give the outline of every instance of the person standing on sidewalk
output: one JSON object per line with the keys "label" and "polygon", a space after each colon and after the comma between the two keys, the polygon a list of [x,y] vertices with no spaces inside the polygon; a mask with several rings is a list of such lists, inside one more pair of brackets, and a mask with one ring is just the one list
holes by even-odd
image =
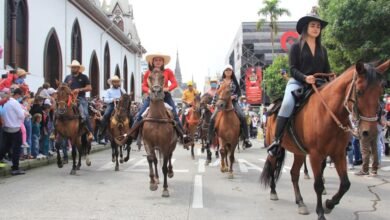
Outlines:
{"label": "person standing on sidewalk", "polygon": [[21,126],[24,122],[25,118],[25,113],[20,104],[24,92],[20,88],[14,89],[14,91],[12,96],[7,103],[4,104],[2,117],[3,123],[3,135],[4,147],[0,154],[0,160],[2,160],[7,152],[12,148],[12,160],[11,175],[18,175],[25,174],[25,172],[19,169],[20,149],[21,151],[22,139]]}

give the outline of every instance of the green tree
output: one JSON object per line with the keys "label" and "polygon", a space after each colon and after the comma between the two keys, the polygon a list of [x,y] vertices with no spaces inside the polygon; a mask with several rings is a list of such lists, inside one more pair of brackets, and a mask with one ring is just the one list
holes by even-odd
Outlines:
{"label": "green tree", "polygon": [[288,76],[289,65],[288,60],[288,56],[286,55],[280,55],[274,58],[272,65],[269,66],[265,69],[263,77],[263,81],[262,86],[265,91],[272,101],[276,100],[278,98],[283,97],[285,88],[287,83],[287,79],[282,76],[281,71],[281,69],[286,70]]}
{"label": "green tree", "polygon": [[[271,35],[272,51],[272,55],[274,58],[274,39],[278,32],[277,31],[278,29],[277,22],[280,16],[286,15],[290,16],[290,13],[288,9],[283,8],[279,8],[279,0],[264,0],[263,3],[264,3],[264,7],[260,9],[259,8],[258,14],[259,16],[263,16],[267,18],[269,17],[270,21],[269,25],[271,29],[270,33]],[[260,18],[256,25],[257,30],[261,30],[261,29],[266,21],[264,18]]]}
{"label": "green tree", "polygon": [[323,40],[324,45],[327,47],[332,70],[338,73],[342,72],[350,66],[354,64],[357,60],[362,59],[367,62],[382,59],[388,59],[390,56],[390,2],[389,0],[319,0],[320,10],[320,14],[325,20],[329,22],[328,26],[324,29]]}

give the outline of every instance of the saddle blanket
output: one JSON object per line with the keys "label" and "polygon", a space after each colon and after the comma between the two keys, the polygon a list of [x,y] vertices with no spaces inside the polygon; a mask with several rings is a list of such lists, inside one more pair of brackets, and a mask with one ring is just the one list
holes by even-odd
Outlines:
{"label": "saddle blanket", "polygon": [[[167,110],[172,111],[173,108],[168,104],[164,102],[164,105]],[[147,116],[149,109],[149,107],[148,107],[141,116],[143,117],[143,118]]]}

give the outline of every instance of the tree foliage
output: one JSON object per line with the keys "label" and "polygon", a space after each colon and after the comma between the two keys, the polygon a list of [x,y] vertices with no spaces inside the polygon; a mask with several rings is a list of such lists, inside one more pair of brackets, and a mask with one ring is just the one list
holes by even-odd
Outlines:
{"label": "tree foliage", "polygon": [[390,58],[390,0],[319,0],[320,12],[322,18],[329,22],[328,26],[324,29],[323,42],[328,51],[330,63],[333,71],[339,73],[343,71],[360,59],[362,59],[367,62]]}
{"label": "tree foliage", "polygon": [[270,97],[271,101],[273,101],[278,98],[283,97],[285,88],[287,83],[287,80],[282,76],[281,71],[282,69],[286,70],[287,74],[289,69],[288,56],[286,55],[280,55],[274,58],[272,65],[269,66],[265,69],[263,77],[263,82],[262,86],[265,90],[268,96]]}

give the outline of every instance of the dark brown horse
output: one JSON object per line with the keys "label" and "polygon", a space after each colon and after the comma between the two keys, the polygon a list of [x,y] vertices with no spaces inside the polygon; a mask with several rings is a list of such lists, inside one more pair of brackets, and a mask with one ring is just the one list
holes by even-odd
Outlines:
{"label": "dark brown horse", "polygon": [[[63,138],[69,139],[71,143],[72,147],[72,154],[73,164],[72,169],[70,174],[75,175],[77,170],[79,170],[81,166],[81,159],[82,155],[86,155],[86,162],[87,166],[91,166],[91,162],[88,156],[90,152],[91,146],[91,140],[88,140],[87,137],[88,130],[84,127],[80,127],[80,114],[77,105],[77,94],[72,93],[72,92],[68,85],[63,83],[58,86],[57,91],[57,96],[55,114],[55,119],[54,126],[57,139],[55,144],[57,153],[57,164],[59,168],[62,168],[63,164],[59,150],[60,150]],[[79,159],[76,167],[76,155],[78,151]]]}
{"label": "dark brown horse", "polygon": [[[131,121],[130,111],[131,97],[127,94],[123,94],[115,105],[115,108],[110,118],[110,122],[108,126],[108,132],[110,137],[110,141],[112,149],[112,162],[116,163],[115,167],[115,171],[119,171],[118,154],[120,157],[120,163],[127,162],[129,159],[130,151],[131,137],[126,134],[130,131]],[[127,155],[123,160],[123,147],[127,144]]]}
{"label": "dark brown horse", "polygon": [[[172,178],[174,174],[171,161],[173,152],[175,150],[178,137],[174,125],[175,125],[171,111],[166,109],[163,101],[165,96],[163,88],[164,82],[164,74],[159,70],[154,70],[147,79],[150,90],[149,99],[150,97],[150,103],[149,110],[145,119],[143,119],[143,123],[142,134],[150,170],[149,174],[150,178],[150,190],[155,191],[158,187],[158,176],[156,150],[159,150],[160,154],[160,159],[162,155],[163,162],[162,167],[162,171],[164,175],[164,183],[162,197],[169,197],[169,194],[167,181],[167,177]],[[154,164],[154,171],[153,168],[153,162]]]}
{"label": "dark brown horse", "polygon": [[188,136],[189,138],[189,142],[184,144],[185,148],[189,149],[188,148],[188,146],[191,146],[191,153],[192,159],[195,159],[194,149],[195,145],[195,134],[197,131],[198,126],[200,121],[201,114],[200,105],[200,94],[196,95],[191,107],[188,110],[188,114],[186,115],[183,114],[182,117],[187,117],[185,123],[185,125],[183,125],[185,132]]}
{"label": "dark brown horse", "polygon": [[234,155],[235,150],[239,140],[240,132],[240,122],[232,104],[230,86],[225,84],[222,84],[218,91],[218,100],[216,104],[219,112],[217,113],[215,121],[215,127],[216,133],[218,137],[220,147],[221,161],[221,172],[229,172],[229,178],[233,178],[233,164],[235,160]]}
{"label": "dark brown horse", "polygon": [[[275,184],[281,173],[285,156],[285,149],[294,154],[294,161],[291,170],[291,177],[294,188],[296,203],[298,206],[300,214],[308,214],[307,208],[303,201],[298,184],[300,169],[304,161],[306,153],[310,155],[310,161],[314,177],[314,187],[317,197],[317,202],[316,211],[320,220],[325,220],[324,213],[330,213],[333,208],[337,205],[350,186],[346,168],[346,147],[350,138],[351,131],[349,117],[350,113],[358,122],[358,126],[359,134],[361,139],[371,138],[377,134],[377,115],[379,104],[379,99],[383,91],[383,72],[389,68],[390,61],[387,62],[375,68],[373,66],[360,62],[348,69],[342,74],[334,80],[312,95],[305,106],[296,114],[294,121],[294,128],[298,138],[306,150],[301,151],[290,134],[286,132],[282,139],[282,148],[280,153],[276,158],[268,156],[261,177],[261,182],[266,186],[271,186],[271,200],[277,200],[278,199],[275,189]],[[324,188],[324,183],[322,177],[324,168],[323,164],[328,155],[334,163],[340,179],[339,191],[329,200],[322,204],[322,195]],[[276,114],[269,116],[267,123],[267,131],[266,140],[268,146],[271,142],[275,131]]]}
{"label": "dark brown horse", "polygon": [[[199,126],[199,135],[201,140],[202,150],[203,153],[205,149],[206,150],[207,156],[205,164],[208,165],[211,163],[212,158],[212,154],[210,149],[211,147],[208,140],[208,135],[210,123],[210,118],[211,120],[212,113],[209,107],[211,103],[213,98],[210,94],[206,93],[201,98],[200,102],[201,116]],[[216,136],[215,138],[215,143],[214,141],[216,148],[216,157],[218,157],[218,141]]]}

